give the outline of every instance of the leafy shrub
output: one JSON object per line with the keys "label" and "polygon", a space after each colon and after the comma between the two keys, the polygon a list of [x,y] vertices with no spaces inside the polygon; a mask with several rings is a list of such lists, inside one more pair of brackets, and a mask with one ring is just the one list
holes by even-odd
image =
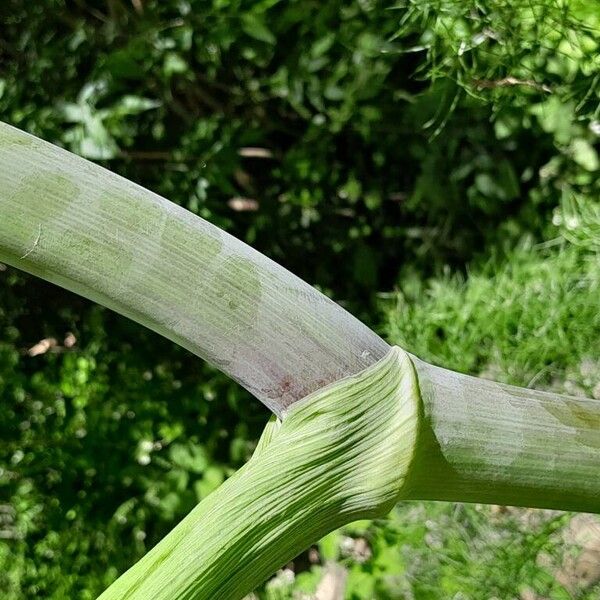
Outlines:
{"label": "leafy shrub", "polygon": [[[144,2],[140,11],[124,0],[112,0],[104,10],[77,3],[67,11],[60,0],[33,3],[16,0],[4,20],[0,108],[7,121],[107,165],[240,236],[305,277],[363,309],[371,290],[390,288],[403,264],[414,264],[425,273],[438,271],[447,263],[456,268],[502,236],[512,244],[526,231],[539,235],[545,216],[558,202],[566,184],[585,194],[596,190],[598,80],[598,15],[581,2],[517,3],[495,0],[484,8],[476,1],[464,6],[447,0],[432,3],[415,0],[396,8],[358,1],[264,3],[236,2]],[[536,86],[497,84],[508,77],[535,80]],[[479,89],[477,81],[497,82]]]}

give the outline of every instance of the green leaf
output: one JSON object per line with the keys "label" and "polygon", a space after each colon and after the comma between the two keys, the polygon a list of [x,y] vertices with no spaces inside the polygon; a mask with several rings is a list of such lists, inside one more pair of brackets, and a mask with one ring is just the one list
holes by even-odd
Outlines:
{"label": "green leaf", "polygon": [[177,74],[182,74],[189,70],[188,64],[186,62],[180,55],[174,52],[170,52],[166,54],[163,65],[163,71],[167,77]]}
{"label": "green leaf", "polygon": [[159,101],[139,96],[131,95],[126,95],[110,110],[111,115],[126,116],[136,115],[149,110],[159,107],[161,103]]}
{"label": "green leaf", "polygon": [[209,464],[209,459],[204,447],[190,443],[186,444],[173,444],[169,450],[169,457],[174,464],[188,471],[199,474],[204,472],[207,468]]}
{"label": "green leaf", "polygon": [[199,501],[206,497],[223,483],[225,476],[223,469],[214,465],[207,468],[201,480],[197,481],[194,485],[194,490]]}
{"label": "green leaf", "polygon": [[562,143],[568,143],[572,137],[574,108],[572,103],[563,103],[559,97],[553,97],[543,103],[535,105],[530,109],[532,114],[536,116],[540,124],[545,131],[553,134],[557,142]]}
{"label": "green leaf", "polygon": [[582,138],[576,138],[571,145],[571,151],[575,162],[584,168],[589,171],[597,171],[600,166],[600,163],[596,149],[586,140]]}
{"label": "green leaf", "polygon": [[267,27],[263,21],[257,15],[250,13],[245,13],[242,18],[242,27],[245,33],[257,40],[273,45],[276,43],[276,39],[272,32]]}
{"label": "green leaf", "polygon": [[325,560],[336,560],[338,557],[341,538],[341,533],[338,529],[330,533],[321,539],[318,544],[320,556]]}
{"label": "green leaf", "polygon": [[313,58],[317,58],[325,54],[331,47],[335,41],[336,37],[335,32],[331,32],[321,38],[314,43],[311,49],[311,54]]}

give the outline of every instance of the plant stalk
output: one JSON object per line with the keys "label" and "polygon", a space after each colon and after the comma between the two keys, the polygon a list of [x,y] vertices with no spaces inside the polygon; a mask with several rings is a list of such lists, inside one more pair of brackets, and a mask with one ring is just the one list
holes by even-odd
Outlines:
{"label": "plant stalk", "polygon": [[353,520],[384,516],[397,501],[414,454],[418,417],[418,395],[414,370],[407,353],[394,347],[383,359],[357,375],[344,379],[294,404],[282,420],[269,423],[251,460],[203,501],[156,546],[103,593],[98,600],[208,600],[241,598],[260,584],[271,574],[325,534]]}
{"label": "plant stalk", "polygon": [[390,347],[364,324],[313,287],[251,247],[181,207],[121,177],[68,152],[0,122],[0,260],[69,289],[130,318],[172,340],[227,373],[279,416],[295,401],[347,375],[354,374],[383,357]]}
{"label": "plant stalk", "polygon": [[331,530],[353,520],[383,515],[400,499],[453,500],[600,512],[600,402],[533,391],[475,378],[433,366],[388,345],[340,307],[269,259],[181,208],[98,167],[13,128],[0,124],[0,259],[107,306],[159,332],[221,368],[267,404],[282,419],[269,425],[251,461],[202,502],[164,539],[101,596],[102,600],[237,598],[250,591],[283,564]]}
{"label": "plant stalk", "polygon": [[403,494],[404,498],[476,502],[600,513],[600,400],[572,397],[511,386],[465,375],[434,366],[412,357],[416,369],[423,406],[423,412],[412,475]]}

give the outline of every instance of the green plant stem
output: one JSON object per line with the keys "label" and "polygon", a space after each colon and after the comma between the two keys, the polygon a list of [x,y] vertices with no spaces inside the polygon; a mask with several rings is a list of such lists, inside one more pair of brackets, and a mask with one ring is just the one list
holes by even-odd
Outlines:
{"label": "green plant stem", "polygon": [[352,520],[385,515],[399,499],[429,499],[512,504],[600,512],[600,402],[548,394],[469,377],[426,364],[395,346],[384,359],[357,375],[333,384],[293,405],[282,421],[272,421],[267,427],[250,462],[195,508],[175,529],[99,598],[105,600],[240,598],[261,583],[270,574],[324,534]]}
{"label": "green plant stem", "polygon": [[75,155],[0,122],[0,260],[76,292],[134,320],[172,340],[211,363],[244,386],[278,415],[290,404],[329,383],[359,371],[377,361],[390,347],[366,326],[327,297],[273,261],[217,227],[169,201]]}
{"label": "green plant stem", "polygon": [[418,414],[418,394],[413,366],[405,352],[394,347],[383,359],[359,374],[342,380],[294,404],[282,421],[272,421],[267,427],[254,455],[248,463],[201,503],[163,540],[101,595],[100,600],[234,599],[242,597],[305,548],[333,529],[354,520],[385,515],[396,502],[411,462],[415,444]]}
{"label": "green plant stem", "polygon": [[414,466],[402,496],[408,499],[449,500],[550,508],[600,513],[600,401],[566,396],[521,388],[460,374],[428,364],[413,357],[423,404],[423,414]]}
{"label": "green plant stem", "polygon": [[[388,346],[339,307],[265,257],[207,223],[145,190],[11,127],[0,125],[0,259],[104,304],[167,336],[212,362],[246,386],[283,418],[269,426],[252,460],[189,514],[174,530],[102,595],[101,599],[233,599],[244,595],[309,544],[346,522],[385,514],[398,499],[432,499],[498,503],[600,512],[600,402],[541,393],[474,378],[435,367]],[[372,365],[350,377],[340,378],[365,363]]]}

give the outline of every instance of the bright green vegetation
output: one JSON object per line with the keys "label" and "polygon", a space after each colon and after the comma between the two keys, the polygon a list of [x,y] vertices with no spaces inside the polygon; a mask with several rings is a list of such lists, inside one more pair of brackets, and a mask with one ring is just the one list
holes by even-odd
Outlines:
{"label": "bright green vegetation", "polygon": [[[598,66],[598,14],[592,2],[534,2],[535,11],[551,11],[555,18],[517,19],[516,3],[527,11],[531,2],[489,2],[468,21],[458,3],[418,2],[404,27],[402,9],[390,11],[369,2],[279,3],[216,3],[144,2],[141,16],[126,0],[114,0],[99,8],[86,3],[14,1],[2,14],[1,119],[96,160],[224,227],[342,300],[371,325],[385,321],[389,339],[438,364],[523,385],[591,396],[600,378],[598,346]],[[158,336],[77,297],[10,269],[0,272],[0,584],[7,599],[94,597],[173,527],[192,507],[249,458],[268,413],[230,382]],[[561,541],[569,516],[440,504],[411,504],[397,508],[388,522],[361,523],[329,537],[319,545],[321,559],[338,559],[349,567],[348,598],[373,598],[511,598],[532,587],[544,598],[597,598],[598,586],[569,595],[557,580],[555,567],[582,546]],[[322,573],[304,554],[296,561],[295,591],[314,589]],[[472,81],[527,76],[553,93],[522,84],[477,88]],[[504,32],[500,42],[490,37],[460,56],[456,49],[490,24]],[[25,351],[44,338],[57,338],[59,349],[31,358]],[[272,599],[289,598],[282,576],[260,595]],[[274,158],[248,157],[251,146],[267,149]],[[78,338],[75,347],[64,350],[63,341],[69,330]],[[379,291],[386,295],[381,320],[374,308]],[[256,199],[242,212],[236,198]],[[550,28],[561,40],[559,50],[547,35]],[[407,51],[425,45],[436,52]]]}
{"label": "bright green vegetation", "polygon": [[[591,378],[598,360],[598,341],[600,334],[600,254],[558,240],[560,248],[539,249],[529,246],[516,250],[503,262],[492,261],[469,272],[468,278],[460,275],[424,281],[407,279],[396,297],[396,305],[388,311],[388,329],[390,338],[425,360],[459,371],[480,375],[499,381],[575,394],[588,390],[578,374],[583,360],[589,364]],[[565,379],[577,387],[565,387]]]}

